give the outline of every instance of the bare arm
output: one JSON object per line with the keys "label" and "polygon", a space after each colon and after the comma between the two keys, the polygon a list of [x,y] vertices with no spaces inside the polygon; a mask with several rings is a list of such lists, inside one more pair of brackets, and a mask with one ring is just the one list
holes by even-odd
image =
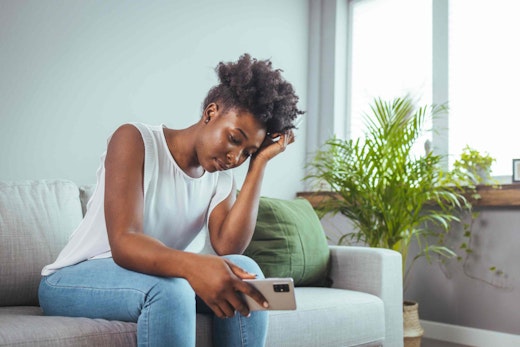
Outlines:
{"label": "bare arm", "polygon": [[255,298],[261,305],[265,300],[261,294],[240,279],[254,277],[228,261],[215,256],[201,255],[171,249],[158,240],[143,233],[143,183],[144,145],[139,131],[133,125],[123,125],[113,135],[108,146],[105,162],[105,216],[108,235],[113,258],[118,265],[134,271],[160,276],[185,278],[197,293],[219,317],[233,316],[235,309],[245,315],[249,314],[249,309],[238,295],[237,290]]}
{"label": "bare arm", "polygon": [[213,247],[217,253],[221,255],[230,254],[240,254],[245,250],[251,239],[253,234],[256,222],[262,181],[263,180],[265,168],[269,160],[284,151],[288,144],[294,142],[294,136],[291,130],[287,134],[282,134],[276,142],[272,142],[270,138],[266,138],[264,145],[255,156],[251,158],[248,172],[239,194],[235,202],[235,190],[233,190],[228,198],[215,207],[211,214],[209,222],[210,237]]}
{"label": "bare arm", "polygon": [[[184,257],[180,253],[170,249],[157,240],[143,233],[143,183],[144,145],[138,130],[130,125],[124,125],[115,132],[108,146],[105,162],[105,217],[109,240],[114,261],[125,268],[154,275],[185,277],[182,271],[187,268],[182,263]],[[180,266],[173,267],[168,265],[172,260],[176,260]]]}

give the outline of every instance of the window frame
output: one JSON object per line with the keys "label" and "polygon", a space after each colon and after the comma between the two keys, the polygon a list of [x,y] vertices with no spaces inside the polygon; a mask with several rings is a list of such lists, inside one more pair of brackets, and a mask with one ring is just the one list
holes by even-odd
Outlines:
{"label": "window frame", "polygon": [[[346,138],[350,132],[351,122],[351,93],[346,92],[351,89],[352,63],[352,21],[353,6],[357,3],[369,0],[309,0],[309,26],[308,119],[306,135],[307,139],[307,152],[309,157],[329,138],[334,134],[340,137]],[[437,105],[446,104],[449,96],[448,33],[449,0],[432,0],[432,103]],[[433,125],[432,144],[433,150],[444,157],[442,164],[447,170],[448,166],[449,144],[449,110],[433,118]]]}

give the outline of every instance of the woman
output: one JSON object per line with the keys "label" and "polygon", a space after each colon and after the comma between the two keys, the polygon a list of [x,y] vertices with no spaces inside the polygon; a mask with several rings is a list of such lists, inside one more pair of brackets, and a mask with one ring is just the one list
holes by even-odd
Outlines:
{"label": "woman", "polygon": [[[196,312],[214,312],[214,343],[218,346],[264,346],[267,327],[267,315],[265,311],[250,312],[242,297],[247,294],[264,306],[269,307],[264,297],[244,280],[263,275],[255,262],[241,254],[249,243],[255,226],[261,183],[267,162],[285,150],[286,146],[295,140],[292,131],[294,119],[302,112],[296,106],[298,99],[291,85],[282,78],[279,70],[273,70],[270,61],[258,61],[245,54],[235,63],[220,63],[216,68],[221,83],[210,90],[204,102],[202,116],[199,121],[186,129],[178,130],[141,124],[125,124],[118,128],[110,138],[97,175],[97,186],[89,203],[85,217],[56,261],[43,269],[39,293],[41,305],[46,315],[79,316],[137,322],[138,346],[195,346]],[[191,253],[183,251],[206,224],[211,243],[216,255]],[[249,159],[249,169],[238,198],[231,170]]]}

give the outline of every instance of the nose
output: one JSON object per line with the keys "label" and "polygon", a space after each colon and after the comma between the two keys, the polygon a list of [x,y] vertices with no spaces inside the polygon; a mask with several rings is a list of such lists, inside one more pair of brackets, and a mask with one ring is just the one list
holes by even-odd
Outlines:
{"label": "nose", "polygon": [[233,151],[229,151],[227,155],[227,160],[230,165],[234,166],[238,166],[238,165],[240,162],[241,155],[241,151],[238,153],[234,153]]}

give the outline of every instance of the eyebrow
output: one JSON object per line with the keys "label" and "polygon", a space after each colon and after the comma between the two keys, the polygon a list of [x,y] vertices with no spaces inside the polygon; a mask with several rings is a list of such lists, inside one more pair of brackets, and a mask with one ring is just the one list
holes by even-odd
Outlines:
{"label": "eyebrow", "polygon": [[241,133],[246,140],[248,140],[248,137],[244,131],[240,128],[234,128],[237,130]]}
{"label": "eyebrow", "polygon": [[[239,131],[244,137],[247,141],[248,139],[248,137],[244,131],[240,128],[235,128],[235,130]],[[260,148],[259,147],[253,146],[250,148],[254,148],[255,152],[256,151]]]}

